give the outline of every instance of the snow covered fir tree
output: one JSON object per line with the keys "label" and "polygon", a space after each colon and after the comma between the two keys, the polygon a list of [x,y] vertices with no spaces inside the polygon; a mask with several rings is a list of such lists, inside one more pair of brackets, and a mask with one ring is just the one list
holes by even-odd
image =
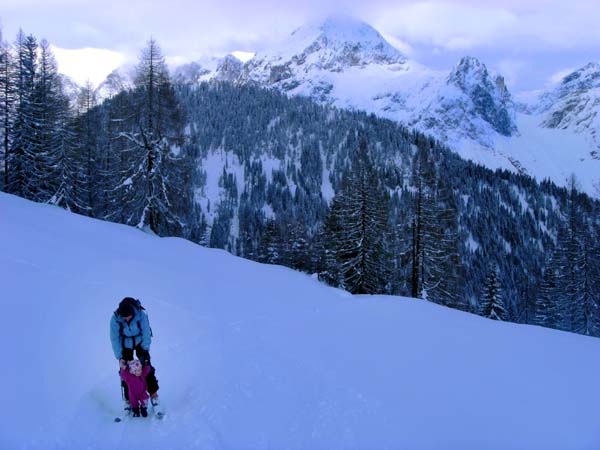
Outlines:
{"label": "snow covered fir tree", "polygon": [[[142,51],[130,85],[124,84],[100,101],[89,84],[70,97],[48,43],[21,31],[13,44],[3,42],[0,49],[1,190],[35,201],[54,204],[80,214],[141,228],[161,236],[176,236],[261,262],[284,265],[310,274],[316,273],[322,281],[358,294],[393,294],[423,298],[439,304],[500,320],[534,324],[600,337],[600,202],[580,191],[574,178],[568,187],[560,187],[548,180],[539,182],[524,173],[490,169],[459,157],[440,139],[376,115],[315,102],[315,98],[293,97],[243,78],[241,65],[230,59],[219,66],[221,76],[202,83],[181,75],[171,77],[158,43],[152,38]],[[509,114],[498,109],[496,116],[505,135],[512,133]],[[484,70],[473,61],[465,61],[460,70]],[[457,84],[466,82],[456,73]]]}
{"label": "snow covered fir tree", "polygon": [[502,297],[501,290],[498,279],[497,269],[494,267],[489,270],[486,282],[485,289],[481,305],[481,315],[490,319],[502,321],[506,320],[507,314]]}

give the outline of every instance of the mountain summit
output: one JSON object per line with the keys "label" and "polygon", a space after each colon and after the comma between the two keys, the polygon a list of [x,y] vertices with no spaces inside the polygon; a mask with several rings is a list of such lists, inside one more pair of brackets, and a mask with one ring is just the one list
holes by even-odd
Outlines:
{"label": "mountain summit", "polygon": [[542,126],[547,128],[567,130],[579,134],[589,134],[595,147],[591,152],[592,157],[600,160],[600,119],[600,63],[590,63],[564,77],[558,86],[553,90],[541,96],[539,109],[542,113]]}
{"label": "mountain summit", "polygon": [[507,88],[503,77],[499,75],[492,79],[485,65],[475,57],[463,57],[448,77],[448,84],[455,85],[471,100],[475,114],[491,125],[493,129],[503,136],[510,136],[518,130],[514,121],[514,106],[510,93]]}
{"label": "mountain summit", "polygon": [[247,63],[241,77],[242,81],[254,81],[286,91],[292,90],[306,82],[311,85],[309,95],[323,101],[334,86],[327,80],[317,80],[316,73],[340,73],[355,69],[361,69],[376,65],[400,65],[405,63],[406,59],[402,53],[391,45],[371,26],[348,16],[331,16],[320,22],[312,22],[297,29],[286,39],[273,49],[259,53]]}
{"label": "mountain summit", "polygon": [[320,22],[308,24],[295,30],[282,45],[280,51],[291,50],[298,64],[308,64],[309,68],[313,64],[326,70],[342,70],[347,67],[363,67],[369,64],[393,64],[405,62],[405,57],[395,48],[388,43],[376,30],[366,23],[347,16],[331,16]]}

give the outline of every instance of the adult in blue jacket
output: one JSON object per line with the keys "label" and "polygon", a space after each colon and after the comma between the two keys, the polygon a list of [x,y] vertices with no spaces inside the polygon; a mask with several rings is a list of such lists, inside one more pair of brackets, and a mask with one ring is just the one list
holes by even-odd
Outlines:
{"label": "adult in blue jacket", "polygon": [[[130,297],[126,297],[120,302],[119,306],[112,316],[110,322],[110,337],[114,354],[119,363],[134,360],[134,351],[143,365],[150,365],[151,369],[146,378],[151,404],[155,410],[159,407],[158,392],[159,387],[154,368],[151,364],[149,352],[152,338],[152,334],[147,314],[138,301]],[[126,406],[129,408],[127,386],[122,380],[121,384]]]}

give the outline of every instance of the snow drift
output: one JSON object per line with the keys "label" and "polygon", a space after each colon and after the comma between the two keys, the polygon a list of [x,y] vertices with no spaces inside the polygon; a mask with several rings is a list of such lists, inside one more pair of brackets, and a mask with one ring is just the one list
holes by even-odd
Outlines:
{"label": "snow drift", "polygon": [[[282,267],[262,265],[173,238],[157,238],[128,227],[77,216],[51,206],[36,204],[0,193],[0,258],[1,288],[0,343],[3,365],[0,376],[3,416],[0,425],[0,449],[268,449],[373,449],[396,448],[425,449],[588,449],[600,447],[598,374],[600,370],[600,340],[536,327],[495,322],[414,299],[385,296],[356,296],[328,287],[307,276]],[[136,419],[117,424],[112,421],[121,406],[117,366],[108,341],[109,316],[123,296],[139,297],[148,310],[155,335],[151,350],[168,416],[164,420]]]}

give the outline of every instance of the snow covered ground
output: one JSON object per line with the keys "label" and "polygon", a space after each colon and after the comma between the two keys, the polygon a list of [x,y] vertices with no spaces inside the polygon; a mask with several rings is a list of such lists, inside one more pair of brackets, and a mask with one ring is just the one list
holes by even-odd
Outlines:
{"label": "snow covered ground", "polygon": [[[536,327],[494,322],[422,301],[397,297],[353,296],[325,286],[307,276],[282,267],[262,265],[174,238],[160,239],[127,227],[86,218],[0,193],[0,334],[2,419],[0,423],[0,449],[474,449],[600,449],[599,340]],[[152,353],[168,415],[163,421],[144,419],[113,423],[121,404],[116,362],[109,345],[109,317],[123,296],[139,297],[149,312],[154,335]]]}
{"label": "snow covered ground", "polygon": [[589,151],[594,147],[592,136],[583,133],[577,134],[569,130],[545,128],[539,126],[542,116],[517,113],[516,120],[520,135],[512,137],[495,136],[493,148],[484,148],[477,143],[466,139],[458,143],[455,148],[461,157],[468,159],[492,169],[504,169],[513,171],[517,168],[540,181],[548,179],[560,186],[568,186],[568,179],[574,174],[579,185],[579,189],[593,197],[600,198],[600,160],[592,158]]}

